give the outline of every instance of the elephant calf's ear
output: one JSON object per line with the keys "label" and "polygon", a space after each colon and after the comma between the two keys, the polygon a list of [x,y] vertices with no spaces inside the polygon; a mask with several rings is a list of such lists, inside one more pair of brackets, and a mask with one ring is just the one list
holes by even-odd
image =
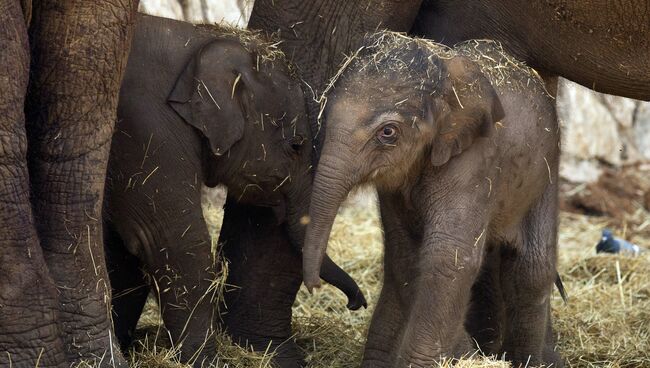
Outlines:
{"label": "elephant calf's ear", "polygon": [[167,102],[186,123],[201,131],[208,140],[212,151],[216,155],[222,155],[231,148],[233,144],[242,138],[244,132],[245,120],[243,108],[242,93],[235,93],[242,87],[236,88],[242,73],[237,72],[241,66],[236,64],[250,64],[250,56],[238,43],[228,40],[215,40],[202,47],[200,51],[191,59],[177,81],[168,97]]}
{"label": "elephant calf's ear", "polygon": [[430,119],[435,119],[434,124],[438,129],[433,142],[431,160],[433,165],[441,166],[447,163],[451,157],[459,154],[470,146],[477,137],[485,135],[493,124],[504,118],[505,113],[496,92],[488,79],[481,71],[478,65],[465,57],[455,57],[445,62],[448,78],[444,83],[442,100],[434,102],[428,114]]}

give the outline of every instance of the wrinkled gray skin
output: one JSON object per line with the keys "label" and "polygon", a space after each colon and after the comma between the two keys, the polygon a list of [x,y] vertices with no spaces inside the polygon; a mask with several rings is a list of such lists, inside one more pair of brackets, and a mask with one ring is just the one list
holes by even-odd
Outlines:
{"label": "wrinkled gray skin", "polygon": [[70,367],[84,361],[94,366],[127,367],[115,342],[110,321],[110,291],[102,247],[102,203],[106,171],[120,85],[129,50],[133,20],[138,4],[138,0],[49,0],[45,1],[3,0],[0,4],[0,135],[2,139],[0,154],[0,326],[0,367]]}
{"label": "wrinkled gray skin", "polygon": [[[559,135],[554,103],[544,90],[543,83],[525,69],[509,69],[503,81],[485,74],[474,59],[456,54],[441,56],[420,44],[398,36],[378,43],[384,53],[374,54],[378,47],[369,47],[348,68],[329,94],[324,114],[326,122],[325,140],[315,179],[303,259],[305,284],[309,287],[318,286],[318,269],[337,209],[350,190],[359,184],[370,183],[377,185],[385,237],[384,284],[371,324],[363,361],[363,367],[430,367],[442,356],[453,357],[472,350],[468,331],[486,353],[503,353],[516,365],[550,363],[561,366],[563,360],[555,353],[550,318],[550,294],[555,277],[557,222],[557,174]],[[457,50],[479,50],[487,56],[481,61],[489,67],[491,58],[501,65],[510,65],[487,43],[477,43]]]}
{"label": "wrinkled gray skin", "polygon": [[[342,0],[255,0],[248,28],[277,32],[284,41],[280,46],[295,64],[300,75],[318,97],[335,73],[344,57],[358,48],[364,36],[379,29],[408,32],[452,46],[458,42],[470,39],[493,39],[502,43],[506,51],[536,68],[550,84],[547,88],[553,94],[558,75],[598,91],[645,100],[650,100],[650,68],[646,67],[650,55],[650,3],[644,0],[629,0],[599,3],[559,0],[537,1],[505,0],[370,0],[361,2]],[[318,129],[316,122],[317,104],[311,103],[309,109],[312,131]],[[320,151],[320,139],[317,139],[317,156]]]}
{"label": "wrinkled gray skin", "polygon": [[546,0],[542,1],[502,0],[424,0],[411,33],[452,46],[456,43],[470,39],[492,39],[501,42],[507,51],[537,70],[548,80],[553,77],[561,76],[600,92],[650,101],[650,2],[642,0],[597,1]]}
{"label": "wrinkled gray skin", "polygon": [[[176,346],[181,345],[181,359],[200,365],[216,354],[213,335],[218,320],[214,314],[218,303],[211,284],[220,271],[220,263],[212,257],[210,239],[200,205],[201,186],[225,185],[230,195],[240,203],[268,207],[274,211],[275,223],[283,223],[299,256],[305,228],[300,219],[307,216],[311,188],[310,163],[311,141],[306,119],[304,101],[298,80],[292,79],[283,56],[266,52],[270,44],[247,33],[245,42],[215,26],[199,26],[157,17],[138,15],[132,51],[121,90],[117,124],[110,157],[106,206],[108,213],[106,237],[109,268],[114,295],[114,321],[118,338],[123,348],[128,346],[150,288],[156,291],[165,324]],[[323,268],[322,276],[349,295],[351,309],[358,309],[366,302],[352,279],[328,259]],[[277,333],[254,338],[262,350],[273,340],[279,345],[288,337]],[[227,319],[227,327],[232,332],[251,321]],[[259,277],[257,293],[265,286],[278,281]],[[249,295],[254,308],[255,299],[265,297],[254,292]],[[238,268],[237,273],[263,272]],[[228,305],[228,313],[237,314],[236,309]],[[236,251],[229,251],[229,257],[236,257]],[[142,269],[151,277],[145,281]],[[233,332],[235,338],[249,340]]]}

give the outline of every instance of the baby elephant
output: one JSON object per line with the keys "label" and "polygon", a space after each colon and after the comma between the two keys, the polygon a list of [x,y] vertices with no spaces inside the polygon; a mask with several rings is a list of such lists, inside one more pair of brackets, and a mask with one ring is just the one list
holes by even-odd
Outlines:
{"label": "baby elephant", "polygon": [[502,353],[516,365],[564,364],[555,350],[550,311],[550,295],[556,274],[557,196],[559,133],[554,103],[537,74],[505,54],[497,43],[473,40],[451,49],[423,40],[388,32],[375,35],[352,59],[328,93],[323,112],[327,129],[314,184],[303,258],[304,281],[308,288],[319,286],[318,272],[338,206],[353,187],[363,183],[374,183],[379,193],[381,216],[385,232],[384,285],[370,326],[364,357],[363,367],[428,367],[442,357],[455,357],[472,350],[468,333],[487,353]]}
{"label": "baby elephant", "polygon": [[[311,190],[310,160],[311,142],[302,92],[298,81],[293,78],[282,53],[269,41],[243,31],[238,34],[213,26],[199,26],[167,19],[142,15],[138,17],[132,48],[121,91],[116,128],[111,150],[106,198],[107,255],[114,296],[114,325],[122,347],[128,345],[150,289],[156,291],[162,311],[162,318],[175,346],[180,346],[181,358],[202,364],[204,356],[215,355],[215,310],[217,299],[213,282],[221,267],[212,257],[210,239],[201,209],[201,186],[226,185],[230,197],[243,203],[272,208],[279,222],[285,222],[298,256],[302,244]],[[285,326],[279,321],[265,321],[266,325],[276,329],[265,334],[254,326],[242,327],[252,322],[227,319],[227,331],[251,331],[262,336],[233,336],[256,345],[259,349],[280,345]],[[354,281],[327,258],[321,275],[349,296],[349,308],[357,309],[366,303]],[[258,298],[280,295],[291,300],[282,301],[290,314],[292,293],[280,290],[285,281],[264,279],[258,288],[264,292]],[[244,293],[254,313],[262,313],[252,289]],[[255,275],[274,274],[263,270],[253,270]],[[146,280],[141,269],[149,276]]]}

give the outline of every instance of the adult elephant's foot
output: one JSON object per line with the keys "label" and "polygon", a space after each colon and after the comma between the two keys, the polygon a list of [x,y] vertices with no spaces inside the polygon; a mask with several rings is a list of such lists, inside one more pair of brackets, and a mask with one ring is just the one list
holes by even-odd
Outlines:
{"label": "adult elephant's foot", "polygon": [[[44,264],[37,242],[28,242],[21,244],[20,248],[24,247],[20,255],[14,254],[5,242],[0,241],[0,267],[3,271],[3,282],[0,286],[0,367],[34,367],[37,363],[39,367],[68,367],[60,334],[59,327],[56,322],[57,314],[56,292],[51,280],[47,274],[47,270],[43,268]],[[30,260],[27,255],[30,250],[34,252]]]}
{"label": "adult elephant's foot", "polygon": [[63,331],[66,354],[72,365],[82,362],[94,367],[119,368],[128,368],[128,364],[122,355],[118,340],[113,331],[109,320],[105,315],[106,309],[110,308],[110,303],[106,303],[102,300],[88,298],[84,301],[76,301],[63,306],[64,311],[60,315],[59,325]]}
{"label": "adult elephant's foot", "polygon": [[243,345],[247,344],[260,352],[275,350],[275,362],[283,368],[294,368],[303,366],[302,355],[294,342],[289,339],[292,335],[291,327],[292,305],[302,281],[302,270],[301,256],[293,250],[284,228],[278,225],[270,209],[237,204],[232,198],[228,198],[225,207],[225,213],[219,241],[223,243],[223,256],[229,261],[229,273],[227,284],[235,286],[224,294],[224,305],[220,309],[225,328],[235,341]]}

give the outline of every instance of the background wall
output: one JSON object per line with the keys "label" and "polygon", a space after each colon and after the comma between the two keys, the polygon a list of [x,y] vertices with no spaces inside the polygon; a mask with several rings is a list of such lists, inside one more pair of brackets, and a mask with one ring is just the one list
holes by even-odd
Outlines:
{"label": "background wall", "polygon": [[563,152],[562,175],[565,179],[575,182],[596,181],[603,166],[619,167],[650,160],[650,103],[598,93],[564,79],[560,84],[558,95],[558,113],[563,125]]}
{"label": "background wall", "polygon": [[140,0],[140,11],[149,14],[161,16],[176,19],[181,19],[197,23],[212,23],[217,22],[230,24],[234,26],[245,27],[252,9],[253,0]]}

